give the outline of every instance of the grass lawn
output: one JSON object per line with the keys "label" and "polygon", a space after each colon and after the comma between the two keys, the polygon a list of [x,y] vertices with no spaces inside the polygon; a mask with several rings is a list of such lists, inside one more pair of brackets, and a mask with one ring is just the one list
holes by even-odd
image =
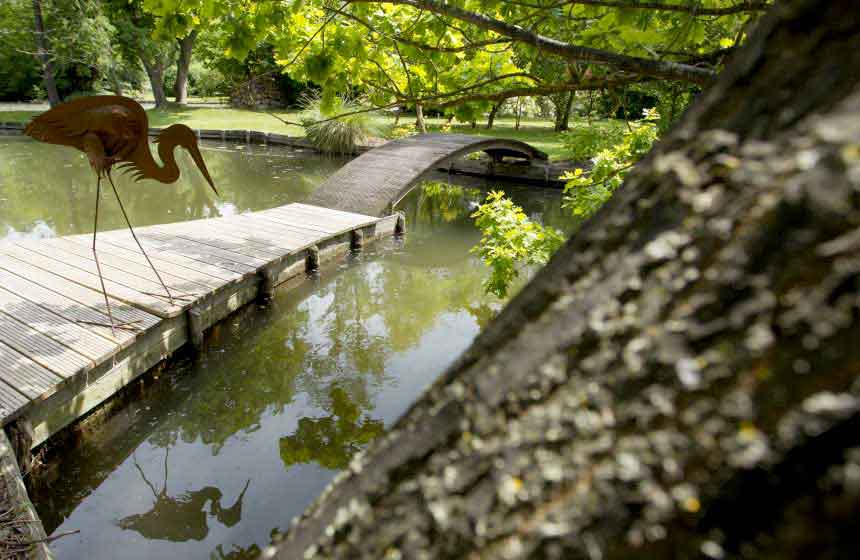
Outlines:
{"label": "grass lawn", "polygon": [[[152,109],[147,111],[151,127],[164,127],[178,123],[185,124],[191,128],[255,130],[298,136],[304,136],[302,127],[282,123],[267,112],[216,107],[182,107],[176,106],[165,109]],[[564,133],[553,132],[553,121],[536,119],[523,119],[519,130],[515,129],[514,118],[498,117],[492,130],[487,130],[483,123],[473,130],[469,124],[456,123],[451,127],[450,132],[514,139],[526,142],[549,154],[551,159],[566,159],[563,139]],[[40,112],[36,111],[0,111],[0,121],[25,122]],[[624,126],[623,121],[605,120],[594,120],[593,125],[610,128]],[[295,111],[279,111],[272,112],[287,121],[298,121],[299,113]],[[431,132],[437,132],[446,120],[439,118],[430,118],[426,121]],[[414,116],[404,115],[400,121],[400,127],[414,124]],[[391,117],[380,117],[383,122],[383,130],[392,128],[394,121]],[[571,124],[586,121],[578,117],[572,117]]]}
{"label": "grass lawn", "polygon": [[[150,127],[164,127],[174,124],[180,123],[196,129],[225,129],[254,130],[279,133],[295,136],[304,136],[303,128],[296,126],[287,126],[266,112],[262,111],[243,110],[220,107],[186,107],[176,106],[164,109],[151,109],[147,111]],[[26,122],[41,111],[0,111],[0,122]],[[298,121],[298,113],[294,111],[286,111],[279,110],[271,112],[286,120]]]}

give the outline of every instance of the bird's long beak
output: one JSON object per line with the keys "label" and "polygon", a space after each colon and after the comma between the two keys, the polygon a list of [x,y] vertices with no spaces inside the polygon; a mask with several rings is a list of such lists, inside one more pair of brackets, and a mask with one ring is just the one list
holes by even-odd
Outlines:
{"label": "bird's long beak", "polygon": [[187,148],[197,166],[216,195],[220,197],[220,196],[208,171],[207,167],[198,147],[196,144],[192,144]]}

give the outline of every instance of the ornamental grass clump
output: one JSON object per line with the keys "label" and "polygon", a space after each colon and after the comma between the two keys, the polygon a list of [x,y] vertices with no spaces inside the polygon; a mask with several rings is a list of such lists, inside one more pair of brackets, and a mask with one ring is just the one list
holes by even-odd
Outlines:
{"label": "ornamental grass clump", "polygon": [[356,112],[364,109],[361,104],[353,100],[335,97],[331,100],[317,94],[304,98],[303,103],[304,109],[301,118],[307,140],[323,152],[342,155],[355,153],[359,146],[367,143],[370,138],[381,136],[381,125],[371,112]]}

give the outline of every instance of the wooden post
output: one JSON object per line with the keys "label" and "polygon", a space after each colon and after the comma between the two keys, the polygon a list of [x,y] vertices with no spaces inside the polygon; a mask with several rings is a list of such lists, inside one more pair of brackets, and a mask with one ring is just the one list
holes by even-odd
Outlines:
{"label": "wooden post", "polygon": [[350,248],[354,251],[358,251],[362,249],[364,242],[364,233],[360,230],[353,230],[351,233],[351,237]]}
{"label": "wooden post", "polygon": [[13,422],[6,427],[6,431],[13,451],[18,464],[22,473],[27,473],[32,468],[33,458],[31,450],[33,439],[33,428],[29,421],[22,418]]}
{"label": "wooden post", "polygon": [[306,272],[312,272],[318,270],[320,262],[319,248],[315,245],[307,249],[306,266]]}
{"label": "wooden post", "polygon": [[406,221],[405,214],[402,212],[397,212],[398,216],[394,232],[396,236],[401,236],[405,233]]}
{"label": "wooden post", "polygon": [[264,301],[273,297],[275,289],[275,278],[271,271],[264,269],[259,272],[260,279],[261,277],[258,295],[258,300]]}
{"label": "wooden post", "polygon": [[200,309],[196,308],[193,308],[188,311],[188,321],[189,339],[194,349],[198,351],[202,349],[205,338],[205,330],[203,326],[203,318]]}

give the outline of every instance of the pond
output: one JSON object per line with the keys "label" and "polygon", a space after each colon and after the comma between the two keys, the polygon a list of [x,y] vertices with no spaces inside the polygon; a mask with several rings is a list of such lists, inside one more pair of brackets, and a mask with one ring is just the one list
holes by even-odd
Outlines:
{"label": "pond", "polygon": [[[203,353],[196,358],[182,353],[169,360],[153,379],[133,385],[119,404],[48,453],[45,465],[30,482],[32,498],[50,534],[81,530],[51,543],[62,559],[255,558],[274,532],[287,529],[292,518],[303,511],[350,458],[399,417],[411,403],[462,352],[503,304],[484,294],[481,286],[488,269],[469,252],[481,237],[468,216],[486,195],[486,189],[436,183],[414,190],[398,206],[407,214],[407,236],[376,243],[289,290],[280,288],[269,303],[245,308],[211,330]],[[238,212],[300,200],[340,163],[306,153],[286,159],[287,150],[214,146],[204,153],[219,185]],[[561,213],[559,192],[532,187],[504,187],[530,216],[561,226],[568,223]],[[69,216],[90,211],[85,195],[74,209],[41,212],[54,232],[87,231],[67,221]],[[0,220],[19,234],[33,233],[33,218],[20,218],[14,205],[0,212]],[[162,219],[164,210],[151,209],[154,200],[138,199],[134,218],[141,224]],[[185,204],[170,207],[170,216],[195,217],[207,215],[189,191]],[[65,174],[62,170],[52,176],[47,172],[31,185],[33,192],[49,193]],[[193,185],[205,194],[203,183]]]}
{"label": "pond", "polygon": [[[133,224],[139,226],[230,215],[237,213],[265,209],[302,200],[321,182],[345,163],[347,159],[322,156],[312,151],[273,146],[231,144],[203,141],[200,148],[221,195],[220,199],[214,198],[209,187],[185,150],[175,150],[182,178],[174,184],[162,184],[155,181],[136,182],[118,173],[114,177],[119,191]],[[45,237],[92,232],[96,187],[96,178],[84,154],[75,150],[39,143],[22,136],[0,136],[0,239]],[[103,202],[100,212],[100,231],[126,227],[115,199],[103,190]]]}

